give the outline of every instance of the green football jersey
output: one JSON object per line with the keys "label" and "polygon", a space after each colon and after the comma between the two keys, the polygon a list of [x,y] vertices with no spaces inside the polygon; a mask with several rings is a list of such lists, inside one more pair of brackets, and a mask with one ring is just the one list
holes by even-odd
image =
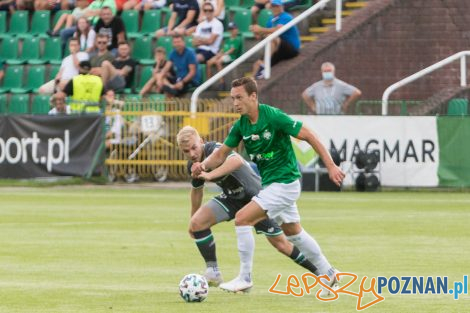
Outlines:
{"label": "green football jersey", "polygon": [[256,163],[260,172],[262,179],[262,186],[267,185],[275,182],[280,183],[290,183],[301,177],[297,164],[297,160],[292,147],[290,136],[297,136],[302,126],[301,121],[295,121],[282,111],[276,108],[263,104],[259,104],[259,115],[258,120],[254,125],[250,122],[248,116],[242,116],[236,121],[224,143],[226,145],[233,148],[237,147],[240,141],[243,140],[246,150],[252,161]]}

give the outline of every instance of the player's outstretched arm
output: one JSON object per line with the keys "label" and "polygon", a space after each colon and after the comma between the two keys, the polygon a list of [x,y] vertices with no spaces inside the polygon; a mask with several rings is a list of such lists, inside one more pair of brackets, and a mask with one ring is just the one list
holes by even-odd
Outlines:
{"label": "player's outstretched arm", "polygon": [[329,152],[321,142],[315,133],[303,125],[300,131],[296,138],[307,141],[319,155],[323,161],[325,165],[328,170],[330,180],[332,180],[336,185],[340,186],[345,176],[345,174],[333,161]]}
{"label": "player's outstretched arm", "polygon": [[244,161],[241,156],[235,153],[227,157],[227,158],[224,162],[224,163],[210,172],[202,172],[198,177],[198,178],[203,179],[209,181],[213,180],[217,178],[222,177],[231,173],[241,167],[244,163]]}

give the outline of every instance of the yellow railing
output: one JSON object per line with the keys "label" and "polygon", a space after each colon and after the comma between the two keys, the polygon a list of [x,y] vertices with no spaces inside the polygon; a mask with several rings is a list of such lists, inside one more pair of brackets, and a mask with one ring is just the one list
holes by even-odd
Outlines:
{"label": "yellow railing", "polygon": [[231,105],[218,100],[200,100],[199,105],[200,110],[192,119],[189,111],[190,105],[189,99],[176,99],[174,100],[135,100],[127,101],[123,107],[119,110],[105,112],[107,120],[120,123],[120,135],[107,141],[107,151],[106,164],[110,178],[117,178],[121,177],[131,181],[138,177],[143,178],[153,178],[157,180],[163,180],[167,178],[177,180],[187,178],[186,162],[176,143],[176,135],[180,128],[186,125],[196,127],[205,141],[223,141],[234,121],[238,118],[239,114],[233,113]]}

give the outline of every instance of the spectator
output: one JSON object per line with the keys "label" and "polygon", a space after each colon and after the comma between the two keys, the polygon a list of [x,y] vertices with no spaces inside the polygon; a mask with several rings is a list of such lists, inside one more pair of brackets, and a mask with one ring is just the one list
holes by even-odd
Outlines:
{"label": "spectator", "polygon": [[303,92],[302,96],[304,100],[308,105],[313,113],[314,114],[341,114],[347,113],[351,105],[355,103],[362,93],[359,89],[340,80],[335,77],[335,67],[331,62],[326,62],[321,65],[322,80],[315,83],[309,87]]}
{"label": "spectator", "polygon": [[[95,25],[98,20],[98,16],[100,15],[103,8],[107,8],[111,10],[112,14],[116,14],[116,5],[114,0],[96,0],[91,2],[85,10],[84,16],[90,20],[91,25]],[[66,28],[60,31],[60,35],[63,46],[63,50],[65,49],[65,45],[68,39],[71,38],[76,30],[76,26],[71,26],[73,27]]]}
{"label": "spectator", "polygon": [[[255,1],[252,7],[251,6],[251,11],[252,23],[253,25],[257,24],[258,16],[259,16],[259,12],[264,9],[269,9],[271,6],[270,0],[255,0]],[[261,25],[264,26],[266,25]]]}
{"label": "spectator", "polygon": [[16,1],[14,0],[0,0],[0,11],[5,11],[10,13],[11,15],[16,9]]}
{"label": "spectator", "polygon": [[97,52],[91,57],[90,61],[91,65],[91,69],[90,74],[100,76],[102,75],[101,70],[102,63],[105,61],[110,61],[111,63],[114,59],[114,56],[107,49],[109,40],[107,35],[103,34],[98,34],[96,41]]}
{"label": "spectator", "polygon": [[66,13],[62,14],[59,18],[57,22],[54,26],[52,31],[46,31],[51,36],[59,36],[60,31],[63,26],[66,28],[70,28],[76,24],[79,18],[83,17],[85,14],[85,10],[89,4],[87,0],[76,0],[76,6],[70,14]]}
{"label": "spectator", "polygon": [[90,74],[89,73],[91,69],[91,65],[89,61],[81,61],[79,65],[79,75],[76,76],[68,82],[64,89],[64,93],[69,96],[71,96],[71,101],[70,108],[73,113],[81,113],[85,112],[90,113],[98,113],[100,110],[99,104],[103,90],[103,85],[102,80],[98,76]]}
{"label": "spectator", "polygon": [[205,63],[217,54],[219,50],[223,35],[224,30],[223,25],[219,20],[214,17],[214,7],[210,2],[206,2],[203,6],[203,10],[206,15],[206,19],[197,25],[196,30],[193,36],[193,45],[196,49],[197,59],[199,63]]}
{"label": "spectator", "polygon": [[[295,57],[299,54],[300,44],[300,36],[297,26],[293,26],[277,38],[271,41],[271,65],[273,66],[283,60],[287,60]],[[281,0],[271,0],[271,8],[273,15],[266,28],[258,25],[252,25],[250,28],[257,38],[268,36],[292,20],[294,18],[288,13],[284,12]],[[255,78],[259,79],[263,77],[264,73],[264,62],[262,58],[261,60],[256,61],[253,67],[253,71]]]}
{"label": "spectator", "polygon": [[161,75],[163,69],[168,61],[166,58],[166,50],[161,47],[157,47],[154,52],[154,57],[156,62],[153,71],[152,76],[145,84],[139,94],[143,96],[148,93],[162,93],[163,84],[167,84],[169,83],[168,79],[174,79],[175,75],[172,67],[167,73],[165,77],[161,79],[162,85],[157,84],[159,81],[158,76]]}
{"label": "spectator", "polygon": [[4,61],[2,60],[0,60],[0,82],[1,84],[4,76]]}
{"label": "spectator", "polygon": [[132,10],[132,9],[140,11],[141,10],[155,10],[160,9],[166,5],[166,0],[128,0],[130,1],[126,1],[123,5],[123,10]]}
{"label": "spectator", "polygon": [[[212,66],[216,67],[217,71],[221,71],[224,64],[227,64],[233,61],[241,55],[242,45],[242,40],[239,34],[237,25],[233,22],[228,23],[228,29],[230,33],[230,37],[224,41],[223,52],[217,53],[214,57],[207,61],[207,65],[206,69],[208,78],[212,77]],[[225,88],[223,77],[220,80],[221,89]]]}
{"label": "spectator", "polygon": [[95,26],[95,32],[98,34],[104,34],[108,35],[109,41],[108,46],[108,50],[115,56],[117,52],[118,43],[126,41],[125,27],[123,22],[120,17],[114,15],[110,7],[103,7],[100,14],[100,18]]}
{"label": "spectator", "polygon": [[124,102],[116,99],[115,96],[115,92],[112,90],[108,90],[105,94],[104,98],[106,105],[106,111],[112,113],[111,115],[106,115],[105,120],[105,129],[106,131],[105,136],[106,138],[105,143],[106,149],[110,149],[113,144],[119,144],[121,140],[122,136],[122,129],[124,125],[124,120],[120,114],[120,110],[124,104]]}
{"label": "spectator", "polygon": [[155,36],[158,38],[162,36],[186,35],[190,35],[195,29],[197,22],[199,14],[199,6],[196,0],[174,0],[171,6],[172,8],[172,12],[167,26],[161,29],[157,30]]}
{"label": "spectator", "polygon": [[[214,15],[219,21],[223,22],[225,18],[225,5],[224,0],[198,0],[199,7],[202,8],[205,2],[206,3],[211,3],[214,9]],[[198,23],[202,22],[205,18],[205,12],[201,11],[198,19]]]}
{"label": "spectator", "polygon": [[[177,35],[173,37],[173,44],[174,50],[170,53],[169,60],[163,69],[159,78],[158,84],[163,86],[163,90],[166,96],[169,97],[180,96],[187,92],[188,89],[200,85],[200,80],[197,59],[194,50],[185,46],[185,42],[182,36]],[[176,76],[174,79],[169,79],[169,83],[164,83],[164,78],[173,66],[174,67]]]}
{"label": "spectator", "polygon": [[125,88],[131,88],[134,77],[135,69],[137,62],[130,57],[131,52],[129,44],[126,42],[120,42],[118,49],[118,57],[111,62],[106,60],[102,62],[101,69],[101,77],[106,90],[113,90],[117,92],[121,92]]}
{"label": "spectator", "polygon": [[82,17],[78,19],[77,24],[77,30],[74,34],[74,38],[75,37],[79,39],[80,51],[84,51],[88,53],[90,53],[94,51],[95,45],[96,33],[92,27],[91,26],[89,22],[85,17]]}
{"label": "spectator", "polygon": [[60,69],[54,79],[46,83],[39,88],[39,93],[46,94],[51,94],[55,92],[55,89],[59,90],[63,90],[66,84],[74,77],[80,73],[78,69],[80,61],[88,60],[89,57],[87,53],[79,51],[79,44],[77,38],[72,38],[69,42],[69,47],[70,55],[64,58],[62,61]]}
{"label": "spectator", "polygon": [[66,101],[65,94],[61,92],[60,92],[51,96],[50,101],[52,108],[48,113],[48,115],[59,115],[70,114],[71,110],[69,105],[66,105]]}

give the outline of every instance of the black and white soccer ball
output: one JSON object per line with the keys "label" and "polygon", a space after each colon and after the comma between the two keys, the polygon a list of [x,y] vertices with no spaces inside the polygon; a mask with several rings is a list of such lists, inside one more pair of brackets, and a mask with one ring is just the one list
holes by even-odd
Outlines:
{"label": "black and white soccer ball", "polygon": [[204,276],[197,274],[188,274],[180,281],[179,285],[179,289],[181,297],[187,302],[200,302],[204,301],[207,297],[209,290],[208,282]]}

